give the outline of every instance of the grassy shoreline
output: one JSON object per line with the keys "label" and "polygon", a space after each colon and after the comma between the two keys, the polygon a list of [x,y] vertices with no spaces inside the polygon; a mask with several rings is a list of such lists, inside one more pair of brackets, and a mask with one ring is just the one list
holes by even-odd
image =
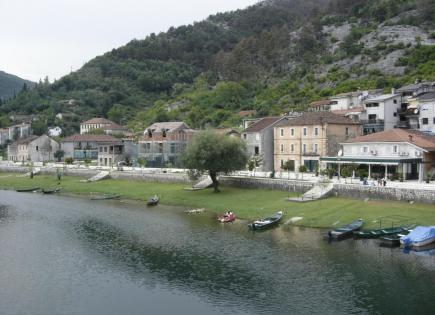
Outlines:
{"label": "grassy shoreline", "polygon": [[[256,219],[273,213],[279,210],[284,210],[284,222],[293,217],[304,217],[294,225],[319,228],[326,228],[350,222],[358,218],[363,218],[365,222],[364,228],[378,228],[381,220],[383,227],[412,224],[429,225],[435,225],[435,205],[419,204],[410,204],[405,202],[389,201],[368,201],[340,198],[335,197],[324,200],[300,204],[287,202],[288,193],[282,191],[258,189],[249,189],[221,186],[221,193],[215,194],[212,190],[194,191],[183,190],[188,185],[110,179],[93,183],[80,183],[80,177],[66,176],[61,179],[62,191],[69,194],[87,196],[91,193],[102,194],[119,194],[125,199],[144,201],[152,194],[160,195],[162,204],[182,206],[189,208],[204,208],[217,213],[221,213],[229,209],[233,210],[239,218],[250,219]],[[18,174],[0,173],[0,189],[15,189],[39,186],[46,188],[57,186],[57,181],[53,175],[40,175],[30,179]]]}

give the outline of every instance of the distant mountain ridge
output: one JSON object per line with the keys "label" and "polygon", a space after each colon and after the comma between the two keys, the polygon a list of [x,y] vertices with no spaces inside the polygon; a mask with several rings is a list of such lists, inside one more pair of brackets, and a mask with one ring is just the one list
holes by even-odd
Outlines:
{"label": "distant mountain ridge", "polygon": [[29,88],[33,86],[34,82],[20,78],[20,77],[10,74],[0,70],[0,98],[5,100],[13,96],[19,92],[23,87],[24,83],[26,83]]}
{"label": "distant mountain ridge", "polygon": [[[0,106],[0,115],[9,113],[36,114],[44,118],[37,121],[71,130],[78,129],[80,120],[96,116],[103,116],[121,124],[126,124],[138,131],[154,122],[182,120],[194,128],[239,126],[240,120],[239,111],[255,110],[257,116],[276,115],[295,110],[304,110],[308,103],[338,93],[361,89],[389,89],[419,80],[435,80],[435,0],[267,0],[244,9],[212,15],[203,21],[189,25],[169,28],[167,32],[151,34],[144,39],[135,40],[91,60],[80,69],[52,83],[39,82],[34,89],[20,93],[13,99]],[[55,114],[68,112],[70,119],[62,122],[56,121]]]}

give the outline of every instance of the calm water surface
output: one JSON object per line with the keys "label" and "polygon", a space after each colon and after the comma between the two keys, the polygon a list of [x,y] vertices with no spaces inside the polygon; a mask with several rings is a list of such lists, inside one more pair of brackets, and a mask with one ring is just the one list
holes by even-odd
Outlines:
{"label": "calm water surface", "polygon": [[216,222],[210,214],[188,215],[181,208],[159,207],[147,209],[141,205],[128,204],[117,201],[91,201],[66,197],[0,191],[0,314],[280,314],[433,314],[435,310],[435,252],[405,253],[398,249],[380,248],[374,240],[348,240],[329,244],[321,239],[321,231],[285,226],[259,233],[248,232],[245,222],[225,225]]}

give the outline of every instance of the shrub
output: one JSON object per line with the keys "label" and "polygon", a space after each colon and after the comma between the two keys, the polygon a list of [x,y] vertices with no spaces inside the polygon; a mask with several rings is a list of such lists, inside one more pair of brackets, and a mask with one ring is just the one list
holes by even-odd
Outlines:
{"label": "shrub", "polygon": [[74,160],[72,157],[69,157],[65,158],[65,163],[71,165],[69,164],[73,164]]}

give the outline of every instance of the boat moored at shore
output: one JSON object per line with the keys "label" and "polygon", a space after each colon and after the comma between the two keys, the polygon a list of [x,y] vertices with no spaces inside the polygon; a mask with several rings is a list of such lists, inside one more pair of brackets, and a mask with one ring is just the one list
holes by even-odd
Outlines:
{"label": "boat moored at shore", "polygon": [[248,224],[249,229],[254,230],[263,230],[267,228],[271,227],[279,223],[283,215],[283,211],[278,211],[278,212],[271,216],[260,220],[257,220],[252,223]]}

